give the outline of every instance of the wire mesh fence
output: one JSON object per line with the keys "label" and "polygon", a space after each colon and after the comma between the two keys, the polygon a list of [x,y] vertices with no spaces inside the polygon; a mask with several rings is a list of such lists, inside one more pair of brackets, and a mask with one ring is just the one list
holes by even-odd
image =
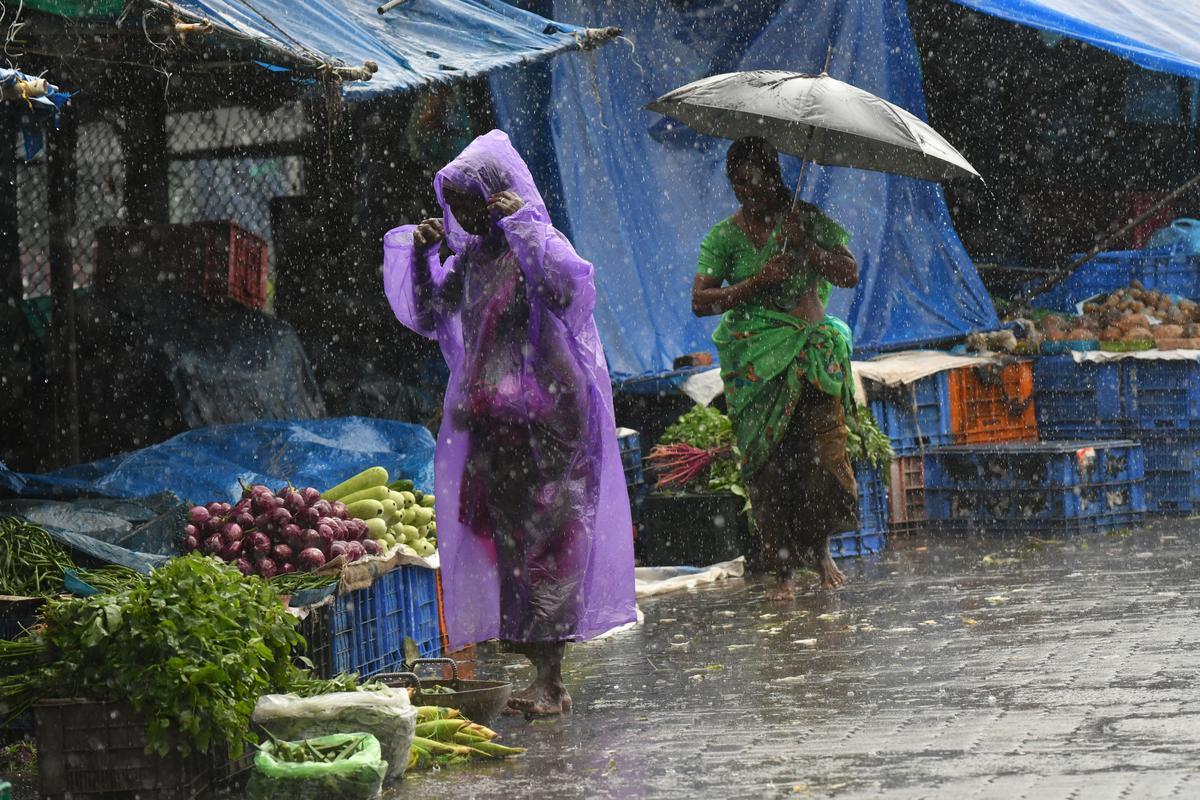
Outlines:
{"label": "wire mesh fence", "polygon": [[[272,198],[301,194],[304,190],[304,163],[301,150],[311,127],[301,103],[295,102],[270,111],[238,106],[205,111],[171,113],[167,115],[167,221],[175,224],[229,219],[271,242],[270,205]],[[76,149],[76,221],[69,237],[72,246],[75,287],[90,286],[96,269],[96,231],[102,227],[126,224],[126,150],[122,142],[127,121],[116,116],[79,125]],[[22,284],[25,299],[43,297],[50,293],[47,169],[45,151],[26,163],[20,136],[12,143],[18,154],[17,178]]]}

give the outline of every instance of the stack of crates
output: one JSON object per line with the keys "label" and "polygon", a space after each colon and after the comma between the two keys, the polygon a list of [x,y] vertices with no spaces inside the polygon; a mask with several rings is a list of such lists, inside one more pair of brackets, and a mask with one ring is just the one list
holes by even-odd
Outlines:
{"label": "stack of crates", "polygon": [[1130,359],[1122,362],[1134,433],[1145,449],[1148,507],[1153,513],[1190,515],[1200,511],[1200,363],[1193,360],[1152,360]]}
{"label": "stack of crates", "polygon": [[889,510],[887,488],[880,470],[861,463],[856,468],[856,477],[858,489],[859,530],[829,536],[829,548],[833,557],[838,558],[861,556],[881,552],[886,545],[889,526]]}
{"label": "stack of crates", "polygon": [[1141,445],[1131,441],[1102,442],[1047,442],[954,446],[925,453],[925,502],[931,525],[951,533],[1014,534],[1047,534],[1118,529],[1139,523],[1146,512],[1145,460]]}
{"label": "stack of crates", "polygon": [[331,603],[311,608],[300,628],[308,644],[307,656],[312,662],[317,676],[329,678],[341,673],[350,673],[365,677],[398,669],[405,660],[404,642],[407,638],[413,641],[421,657],[437,657],[443,650],[442,625],[436,571],[419,566],[405,565],[378,576],[370,586],[336,595]]}
{"label": "stack of crates", "polygon": [[906,533],[922,528],[926,522],[924,461],[923,454],[930,450],[954,444],[960,445],[1008,442],[1035,442],[1038,438],[1038,423],[1034,398],[1033,364],[1027,360],[1010,363],[959,368],[938,373],[899,387],[873,387],[869,399],[870,408],[882,431],[889,436],[896,454],[890,473],[890,528],[893,533]]}
{"label": "stack of crates", "polygon": [[639,433],[630,429],[619,428],[617,431],[620,456],[635,522],[648,490],[645,478],[640,438]]}
{"label": "stack of crates", "polygon": [[1147,506],[1150,513],[1191,515],[1200,511],[1200,364],[1193,360],[1126,359],[1121,361],[1076,363],[1069,355],[1039,358],[1035,373],[1038,422],[1047,439],[1064,440],[1127,438],[1141,442],[1144,450]]}

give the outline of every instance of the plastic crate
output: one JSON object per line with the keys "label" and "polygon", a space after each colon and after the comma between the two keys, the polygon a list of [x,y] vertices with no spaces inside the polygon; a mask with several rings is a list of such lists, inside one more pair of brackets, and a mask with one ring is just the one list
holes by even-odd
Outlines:
{"label": "plastic crate", "polygon": [[413,639],[421,658],[438,657],[442,652],[442,630],[438,589],[438,571],[417,566],[406,566],[398,570],[403,580],[406,609],[401,644],[404,638]]}
{"label": "plastic crate", "polygon": [[919,529],[925,525],[927,519],[924,492],[925,483],[924,474],[924,460],[922,456],[906,456],[893,459],[890,470],[889,491],[889,530],[894,534],[911,532]]}
{"label": "plastic crate", "polygon": [[914,455],[927,448],[952,444],[950,409],[949,372],[942,372],[899,387],[886,387],[876,384],[868,384],[869,407],[881,430],[890,438],[896,455]]}
{"label": "plastic crate", "polygon": [[1145,456],[1141,444],[1126,440],[1104,442],[1091,441],[1075,442],[1000,443],[989,445],[954,446],[927,452],[924,461],[925,491],[951,489],[970,491],[987,491],[999,489],[1039,489],[1049,487],[1078,487],[1115,484],[1142,481],[1146,475]]}
{"label": "plastic crate", "polygon": [[1033,371],[1031,362],[1023,361],[1004,365],[991,365],[953,369],[949,374],[950,415],[952,441],[957,444],[1036,441],[1038,437],[1036,414],[1033,395]]}
{"label": "plastic crate", "polygon": [[1174,435],[1159,435],[1143,437],[1142,443],[1145,453],[1147,506],[1152,513],[1165,514],[1191,514],[1200,512],[1200,432],[1182,432]]}
{"label": "plastic crate", "polygon": [[671,494],[651,493],[645,498],[634,547],[640,564],[644,566],[677,566],[682,565],[705,566],[746,555],[748,559],[758,555],[758,548],[749,541],[750,531],[747,515],[742,513],[746,500],[730,493]]}
{"label": "plastic crate", "polygon": [[631,491],[645,484],[645,479],[639,433],[631,432],[618,437],[618,441],[621,460],[626,479],[626,483]]}
{"label": "plastic crate", "polygon": [[1078,303],[1098,294],[1103,294],[1127,287],[1136,278],[1144,287],[1190,298],[1200,296],[1200,276],[1197,271],[1195,258],[1171,249],[1153,249],[1122,251],[1111,251],[1099,254],[1082,266],[1066,279],[1048,292],[1033,299],[1035,307],[1064,312],[1074,312]]}
{"label": "plastic crate", "polygon": [[1129,429],[1132,411],[1128,388],[1121,362],[1077,362],[1069,355],[1037,358],[1033,366],[1034,395],[1038,433],[1043,440],[1079,440],[1120,437]]}
{"label": "plastic crate", "polygon": [[946,448],[928,453],[925,458],[925,501],[929,521],[940,528],[976,529],[988,533],[1009,527],[1015,532],[1041,530],[1096,529],[1134,524],[1143,517],[1147,507],[1144,456],[1141,446],[1132,442],[1007,444]]}
{"label": "plastic crate", "polygon": [[268,291],[269,247],[263,239],[230,221],[205,221],[196,223],[102,228],[97,230],[97,255],[96,282],[121,290],[159,283],[174,283],[185,290],[210,297],[225,297],[248,307],[261,310],[266,307]]}
{"label": "plastic crate", "polygon": [[829,539],[830,554],[836,558],[854,557],[880,552],[886,545],[889,515],[886,485],[879,470],[860,464],[856,469],[856,478],[858,486],[858,498],[859,530],[831,535]]}
{"label": "plastic crate", "polygon": [[1200,430],[1200,362],[1189,360],[1163,360],[1131,359],[1123,362],[1136,427],[1143,431],[1157,432]]}
{"label": "plastic crate", "polygon": [[184,800],[203,796],[214,786],[249,768],[251,755],[233,762],[219,756],[192,755],[185,759],[175,755],[163,757],[146,753],[146,719],[126,704],[70,699],[42,701],[35,706],[40,797],[77,800],[93,798],[137,798],[141,800]]}

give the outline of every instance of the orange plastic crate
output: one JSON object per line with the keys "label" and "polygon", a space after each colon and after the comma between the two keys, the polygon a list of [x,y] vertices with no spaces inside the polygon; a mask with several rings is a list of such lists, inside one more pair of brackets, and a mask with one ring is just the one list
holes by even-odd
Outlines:
{"label": "orange plastic crate", "polygon": [[961,368],[950,372],[951,432],[954,444],[976,444],[1021,441],[1037,441],[1038,436],[1033,394],[1033,377],[1032,362],[1026,361],[1007,364]]}
{"label": "orange plastic crate", "polygon": [[230,221],[207,221],[197,223],[104,228],[97,230],[97,281],[130,290],[156,284],[173,284],[186,291],[210,297],[226,297],[247,307],[262,310],[267,304],[269,247],[262,238]]}
{"label": "orange plastic crate", "polygon": [[893,458],[891,465],[889,482],[890,528],[893,533],[905,533],[914,531],[924,526],[927,519],[924,496],[924,459],[922,455]]}

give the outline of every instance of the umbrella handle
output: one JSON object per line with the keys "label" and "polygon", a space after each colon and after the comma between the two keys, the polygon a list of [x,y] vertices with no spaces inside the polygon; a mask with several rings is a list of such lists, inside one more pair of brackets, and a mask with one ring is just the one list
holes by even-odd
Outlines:
{"label": "umbrella handle", "polygon": [[[791,206],[789,213],[794,213],[798,206],[799,202],[799,196],[805,172],[810,162],[808,158],[802,161],[800,170],[798,176]],[[813,126],[809,129],[808,140],[805,146],[805,151],[809,152],[812,148],[817,128]],[[788,238],[785,236],[781,250],[786,255],[788,242]]]}

